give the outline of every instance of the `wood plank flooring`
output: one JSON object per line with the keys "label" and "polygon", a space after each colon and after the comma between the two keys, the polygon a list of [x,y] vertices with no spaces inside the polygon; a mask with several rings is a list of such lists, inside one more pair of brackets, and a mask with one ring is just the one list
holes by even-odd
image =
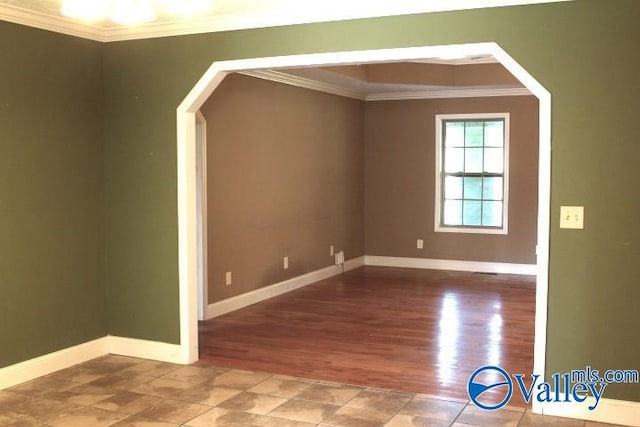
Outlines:
{"label": "wood plank flooring", "polygon": [[[467,399],[466,385],[471,373],[480,366],[491,364],[500,366],[511,373],[532,374],[535,302],[535,276],[490,275],[459,272],[371,267],[363,267],[200,324],[200,355],[202,363],[229,367],[457,398]],[[512,404],[522,406],[524,402],[517,401],[515,392]]]}

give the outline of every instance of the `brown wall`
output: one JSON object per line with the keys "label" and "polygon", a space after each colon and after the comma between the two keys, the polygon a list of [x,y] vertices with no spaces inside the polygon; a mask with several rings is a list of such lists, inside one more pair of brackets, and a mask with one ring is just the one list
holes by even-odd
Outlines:
{"label": "brown wall", "polygon": [[[367,255],[535,264],[537,205],[538,103],[535,97],[524,97],[505,97],[368,102],[365,108],[365,251]],[[478,113],[510,112],[510,170],[509,235],[441,233],[434,232],[435,164],[435,114]],[[415,249],[417,238],[424,239],[424,250]]]}
{"label": "brown wall", "polygon": [[[337,250],[344,250],[347,260],[364,254],[363,206],[364,202],[364,148],[363,143],[364,111],[362,102],[234,74],[227,77],[201,110],[207,120],[208,208],[208,299],[211,303],[310,272],[334,264],[334,259],[329,254],[329,247],[332,243]],[[233,284],[225,287],[225,274],[232,271]],[[290,268],[283,269],[283,256],[289,256]]]}

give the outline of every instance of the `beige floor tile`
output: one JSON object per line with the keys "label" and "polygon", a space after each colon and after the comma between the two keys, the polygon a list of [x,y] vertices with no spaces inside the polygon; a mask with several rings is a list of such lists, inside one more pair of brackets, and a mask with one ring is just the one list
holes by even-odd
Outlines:
{"label": "beige floor tile", "polygon": [[0,427],[39,427],[42,425],[23,420],[17,419],[0,414]]}
{"label": "beige floor tile", "polygon": [[462,412],[465,407],[465,404],[455,401],[451,401],[438,399],[434,399],[430,397],[416,396],[398,412],[402,415],[416,416],[430,419],[441,420],[451,422],[455,420],[458,415]]}
{"label": "beige floor tile", "polygon": [[345,406],[367,409],[371,409],[389,412],[397,412],[411,400],[413,395],[409,394],[392,392],[378,389],[366,389],[357,394],[354,398],[347,402]]}
{"label": "beige floor tile", "polygon": [[35,397],[22,401],[5,411],[5,415],[41,424],[47,424],[72,414],[84,408],[83,406],[78,405],[66,402],[61,402]]}
{"label": "beige floor tile", "polygon": [[384,427],[450,427],[450,422],[448,421],[435,419],[417,416],[405,415],[398,414],[393,417]]}
{"label": "beige floor tile", "polygon": [[209,406],[169,399],[165,399],[139,413],[139,416],[155,420],[179,424],[184,423],[204,413],[210,409]]}
{"label": "beige floor tile", "polygon": [[477,407],[474,405],[468,404],[458,418],[456,420],[457,423],[477,426],[510,427],[516,427],[523,416],[523,412],[520,410],[507,409],[503,408],[499,410],[491,411],[484,410]]}
{"label": "beige floor tile", "polygon": [[100,427],[108,427],[128,417],[128,415],[100,409],[96,408],[86,408],[52,422],[51,425],[55,427],[79,427],[83,426]]}
{"label": "beige floor tile", "polygon": [[110,355],[91,360],[80,365],[81,366],[97,372],[106,373],[111,373],[120,371],[141,363],[145,362],[145,360],[136,358],[114,355]]}
{"label": "beige floor tile", "polygon": [[94,404],[93,406],[99,408],[132,415],[137,414],[150,407],[160,402],[163,399],[160,397],[152,396],[131,392],[122,392],[112,397]]}
{"label": "beige floor tile", "polygon": [[279,397],[290,398],[301,392],[310,386],[310,383],[277,378],[272,377],[254,386],[248,390],[250,392],[275,396]]}
{"label": "beige floor tile", "polygon": [[270,416],[285,418],[291,420],[312,423],[321,423],[333,415],[340,407],[336,405],[310,401],[296,400],[289,400],[269,413]]}
{"label": "beige floor tile", "polygon": [[207,383],[214,386],[220,386],[232,388],[248,389],[260,383],[271,376],[268,374],[232,369],[215,377]]}
{"label": "beige floor tile", "polygon": [[241,389],[222,387],[211,387],[203,386],[203,391],[199,394],[194,396],[193,402],[211,406],[216,406],[241,393],[243,393]]}
{"label": "beige floor tile", "polygon": [[616,424],[601,423],[599,422],[586,421],[585,423],[585,427],[624,427],[624,426]]}
{"label": "beige floor tile", "polygon": [[170,372],[162,376],[165,380],[166,379],[196,383],[205,383],[210,381],[215,377],[227,371],[227,369],[219,368],[214,368],[195,366],[184,366]]}
{"label": "beige floor tile", "polygon": [[151,376],[117,372],[100,378],[89,383],[91,385],[102,387],[118,391],[125,391],[130,390],[142,384],[146,383],[155,379],[155,378]]}
{"label": "beige floor tile", "polygon": [[194,403],[205,404],[210,406],[214,406],[234,396],[242,391],[241,389],[224,387],[216,387],[208,385],[159,378],[136,387],[132,391],[137,393],[165,398],[172,399],[177,399]]}
{"label": "beige floor tile", "polygon": [[122,372],[158,377],[168,374],[181,368],[181,365],[163,362],[153,361],[144,361],[144,362],[134,365],[123,370]]}
{"label": "beige floor tile", "polygon": [[271,378],[282,380],[293,381],[307,383],[316,383],[319,381],[315,379],[314,379],[299,377],[286,375],[276,374],[271,377]]}
{"label": "beige floor tile", "polygon": [[385,412],[372,409],[365,409],[345,406],[339,409],[330,417],[324,422],[325,424],[343,427],[383,427],[386,422],[392,418],[393,413]]}
{"label": "beige floor tile", "polygon": [[2,414],[7,410],[12,408],[19,403],[32,398],[30,395],[26,395],[21,393],[8,391],[0,390],[0,414]]}
{"label": "beige floor tile", "polygon": [[364,388],[349,386],[329,384],[313,384],[295,396],[296,399],[313,401],[332,404],[343,405],[360,393]]}
{"label": "beige floor tile", "polygon": [[251,414],[231,411],[220,408],[214,408],[185,423],[186,426],[195,427],[207,427],[230,426],[242,426],[249,425],[254,418],[255,414]]}
{"label": "beige floor tile", "polygon": [[244,412],[231,411],[220,408],[215,408],[185,424],[192,427],[314,427],[314,424],[274,417]]}
{"label": "beige floor tile", "polygon": [[42,395],[45,397],[54,400],[73,403],[79,405],[88,406],[116,395],[119,392],[105,388],[88,384],[76,384],[76,387],[63,391],[54,391]]}
{"label": "beige floor tile", "polygon": [[178,396],[183,396],[190,390],[197,389],[198,385],[196,384],[180,381],[171,380],[163,378],[158,378],[139,385],[130,390],[133,392],[166,398],[175,398]]}
{"label": "beige floor tile", "polygon": [[38,379],[22,384],[10,388],[9,391],[32,394],[30,395],[43,396],[55,392],[65,391],[77,386],[79,384],[60,378],[43,377]]}
{"label": "beige floor tile", "polygon": [[527,412],[521,419],[517,427],[538,427],[536,426],[545,427],[583,427],[585,421],[561,417],[545,416]]}
{"label": "beige floor tile", "polygon": [[82,365],[78,365],[73,367],[72,367],[50,375],[46,378],[49,378],[70,381],[77,383],[88,383],[104,377],[104,376],[109,374],[109,372],[104,372],[98,369]]}
{"label": "beige floor tile", "polygon": [[229,410],[247,412],[256,414],[265,415],[288,400],[285,398],[278,397],[247,392],[243,392],[220,404],[219,407]]}
{"label": "beige floor tile", "polygon": [[115,424],[110,427],[178,427],[180,424],[171,423],[149,419],[149,418],[137,416],[132,416],[128,418]]}

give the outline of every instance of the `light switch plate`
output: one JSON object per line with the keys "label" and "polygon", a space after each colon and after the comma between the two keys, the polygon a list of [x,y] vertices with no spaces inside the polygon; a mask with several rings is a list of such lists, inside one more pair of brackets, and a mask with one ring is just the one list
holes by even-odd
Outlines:
{"label": "light switch plate", "polygon": [[584,206],[561,206],[560,228],[567,229],[584,229]]}

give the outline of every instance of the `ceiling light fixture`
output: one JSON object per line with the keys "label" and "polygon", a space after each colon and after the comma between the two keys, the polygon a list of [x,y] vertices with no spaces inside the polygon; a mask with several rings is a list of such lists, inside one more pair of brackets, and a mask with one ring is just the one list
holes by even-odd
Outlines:
{"label": "ceiling light fixture", "polygon": [[61,13],[67,17],[84,21],[97,21],[108,19],[115,23],[123,25],[132,25],[146,23],[156,19],[158,13],[165,13],[171,15],[194,15],[207,12],[214,8],[212,0],[62,0]]}

